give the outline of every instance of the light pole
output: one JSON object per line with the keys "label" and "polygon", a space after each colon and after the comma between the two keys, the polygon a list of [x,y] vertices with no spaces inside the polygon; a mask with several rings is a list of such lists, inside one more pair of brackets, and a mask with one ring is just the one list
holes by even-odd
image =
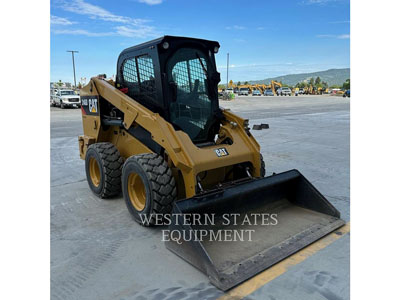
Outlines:
{"label": "light pole", "polygon": [[74,53],[79,53],[79,51],[71,50],[67,50],[67,52],[71,52],[72,56],[73,69],[74,77],[74,87],[76,90],[76,81],[75,68],[74,57]]}
{"label": "light pole", "polygon": [[229,65],[229,53],[227,53],[227,84],[226,89],[228,89],[228,85],[229,83],[228,79]]}

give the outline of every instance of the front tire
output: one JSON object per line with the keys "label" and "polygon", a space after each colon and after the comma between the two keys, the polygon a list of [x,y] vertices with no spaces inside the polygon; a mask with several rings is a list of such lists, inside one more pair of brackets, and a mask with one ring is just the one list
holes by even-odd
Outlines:
{"label": "front tire", "polygon": [[154,153],[135,155],[127,159],[123,167],[122,174],[122,189],[127,208],[132,215],[135,221],[144,226],[151,226],[156,225],[156,214],[167,215],[172,212],[172,204],[177,198],[177,192],[175,180],[169,167],[165,160],[159,155]]}
{"label": "front tire", "polygon": [[123,159],[118,150],[112,143],[97,143],[90,145],[86,153],[85,162],[86,176],[90,188],[94,194],[101,198],[108,198],[117,195],[121,192],[121,171],[123,163]]}
{"label": "front tire", "polygon": [[65,108],[65,106],[63,102],[60,102],[60,108],[63,109]]}

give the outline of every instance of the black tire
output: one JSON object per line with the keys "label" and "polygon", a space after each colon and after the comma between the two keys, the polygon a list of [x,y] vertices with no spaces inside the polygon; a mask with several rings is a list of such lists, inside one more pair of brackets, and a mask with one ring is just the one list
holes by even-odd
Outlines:
{"label": "black tire", "polygon": [[261,177],[265,177],[266,170],[265,169],[265,163],[263,157],[263,156],[260,152],[261,166],[260,171],[260,175]]}
{"label": "black tire", "polygon": [[[124,161],[116,147],[111,143],[101,142],[103,143],[96,143],[89,146],[85,158],[85,167],[87,180],[90,188],[94,194],[101,198],[108,198],[120,194],[121,190],[121,178],[122,166]],[[93,177],[93,172],[91,172],[91,164],[95,165],[96,162],[97,164],[99,174],[97,178]]]}
{"label": "black tire", "polygon": [[61,100],[60,104],[60,108],[63,109],[65,108],[65,106],[63,102]]}
{"label": "black tire", "polygon": [[[172,211],[172,204],[177,198],[177,192],[175,180],[171,170],[164,159],[156,153],[135,155],[126,160],[122,170],[122,189],[127,208],[132,215],[135,221],[144,226],[152,226],[156,224],[155,214],[169,215]],[[145,190],[144,208],[140,208],[134,206],[135,200],[130,197],[135,197],[136,190],[132,190],[132,187],[128,187],[130,180],[130,176],[140,177]]]}

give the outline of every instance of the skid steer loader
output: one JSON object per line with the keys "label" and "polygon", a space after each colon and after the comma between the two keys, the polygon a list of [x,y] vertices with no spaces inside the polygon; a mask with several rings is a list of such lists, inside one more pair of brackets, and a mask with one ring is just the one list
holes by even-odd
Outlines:
{"label": "skid steer loader", "polygon": [[[214,56],[220,48],[219,42],[190,38],[166,36],[126,49],[118,56],[116,81],[106,79],[105,75],[91,78],[90,82],[81,90],[81,106],[84,135],[79,137],[80,158],[84,159],[89,188],[102,199],[117,195],[122,191],[128,210],[136,221],[145,226],[156,225],[160,214],[165,220],[169,216],[176,216],[175,221],[169,223],[170,239],[165,239],[166,247],[205,273],[213,284],[223,290],[227,290],[258,273],[343,225],[339,212],[326,200],[300,172],[293,170],[265,177],[265,166],[259,145],[251,134],[248,121],[219,106],[217,85],[220,80]],[[211,232],[221,230],[251,230],[252,239],[226,239],[198,238],[198,232]],[[274,226],[267,226],[261,222],[249,223],[248,216],[265,217],[266,214],[275,219]],[[192,222],[196,216],[212,216],[213,222]],[[195,238],[172,237],[172,232],[191,234]],[[227,216],[238,216],[237,222],[227,222]]]}

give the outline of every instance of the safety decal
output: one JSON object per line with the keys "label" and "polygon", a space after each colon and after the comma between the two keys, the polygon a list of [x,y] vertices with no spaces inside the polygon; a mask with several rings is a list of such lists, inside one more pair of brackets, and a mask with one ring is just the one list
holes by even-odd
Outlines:
{"label": "safety decal", "polygon": [[98,96],[81,96],[81,102],[82,108],[87,115],[98,115],[99,113],[98,104],[99,106]]}

